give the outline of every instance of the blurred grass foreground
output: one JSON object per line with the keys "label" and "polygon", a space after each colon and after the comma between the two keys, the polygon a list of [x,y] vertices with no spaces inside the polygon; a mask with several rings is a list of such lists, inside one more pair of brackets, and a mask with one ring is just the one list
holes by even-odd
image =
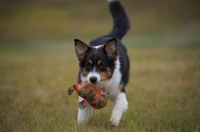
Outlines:
{"label": "blurred grass foreground", "polygon": [[150,1],[144,0],[122,0],[132,23],[130,32],[124,37],[123,42],[127,47],[131,63],[130,77],[130,81],[127,87],[127,96],[129,103],[129,109],[123,116],[120,124],[117,129],[112,128],[108,122],[112,109],[112,105],[110,101],[104,109],[98,110],[94,110],[93,116],[87,125],[77,127],[76,120],[78,108],[78,101],[76,93],[69,97],[67,90],[70,86],[76,83],[78,68],[78,62],[74,50],[73,38],[78,38],[88,43],[90,39],[104,35],[112,29],[112,20],[107,8],[106,1],[94,0],[81,1],[75,0],[71,1],[65,0],[50,1],[44,0],[40,1],[20,0],[16,1],[12,0],[1,0],[0,3],[0,108],[0,131],[36,131],[71,131],[75,132],[82,131],[100,131],[104,132],[117,131],[137,132],[138,131],[151,131],[166,132],[172,131],[183,132],[200,132],[200,60],[200,24],[199,9],[200,2],[193,0],[189,1],[185,0],[154,0]]}

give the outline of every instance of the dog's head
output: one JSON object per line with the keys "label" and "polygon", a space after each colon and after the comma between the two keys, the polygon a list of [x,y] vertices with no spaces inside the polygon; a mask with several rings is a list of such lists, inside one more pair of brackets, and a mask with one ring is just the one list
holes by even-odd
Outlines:
{"label": "dog's head", "polygon": [[98,46],[93,46],[95,47],[86,44],[83,42],[77,39],[73,40],[75,41],[75,49],[79,62],[80,70],[82,77],[85,77],[91,84],[96,85],[100,84],[102,81],[106,81],[110,79],[112,77],[115,67],[116,64],[115,63],[117,58],[119,54],[118,50],[116,46],[116,42],[117,42],[116,38],[115,38],[108,40],[105,44]]}

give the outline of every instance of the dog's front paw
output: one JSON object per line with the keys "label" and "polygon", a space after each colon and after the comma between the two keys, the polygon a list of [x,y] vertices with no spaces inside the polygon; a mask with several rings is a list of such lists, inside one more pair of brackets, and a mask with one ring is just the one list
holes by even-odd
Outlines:
{"label": "dog's front paw", "polygon": [[78,126],[84,125],[88,122],[86,121],[82,121],[78,120],[77,123]]}
{"label": "dog's front paw", "polygon": [[110,123],[113,127],[117,127],[119,124],[119,122],[120,120],[114,117],[111,117],[109,121]]}
{"label": "dog's front paw", "polygon": [[110,123],[113,127],[117,127],[119,124],[122,114],[123,113],[112,113],[112,114],[109,121]]}

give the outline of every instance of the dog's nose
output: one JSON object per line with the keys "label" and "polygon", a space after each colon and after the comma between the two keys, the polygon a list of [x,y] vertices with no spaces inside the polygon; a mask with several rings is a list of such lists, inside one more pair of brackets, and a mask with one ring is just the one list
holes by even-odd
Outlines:
{"label": "dog's nose", "polygon": [[90,78],[90,82],[94,84],[97,80],[97,77],[93,76],[91,77]]}

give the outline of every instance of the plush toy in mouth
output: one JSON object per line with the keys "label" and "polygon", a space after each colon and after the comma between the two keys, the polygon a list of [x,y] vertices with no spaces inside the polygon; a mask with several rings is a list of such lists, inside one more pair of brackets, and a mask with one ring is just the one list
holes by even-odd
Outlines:
{"label": "plush toy in mouth", "polygon": [[84,109],[87,105],[89,103],[92,107],[96,109],[100,109],[106,106],[107,102],[107,97],[109,96],[109,92],[106,90],[104,90],[104,91],[86,81],[84,81],[76,85],[74,85],[68,89],[68,94],[71,95],[74,91],[75,90],[76,90],[78,95],[82,97],[83,99],[79,104],[80,109]]}

